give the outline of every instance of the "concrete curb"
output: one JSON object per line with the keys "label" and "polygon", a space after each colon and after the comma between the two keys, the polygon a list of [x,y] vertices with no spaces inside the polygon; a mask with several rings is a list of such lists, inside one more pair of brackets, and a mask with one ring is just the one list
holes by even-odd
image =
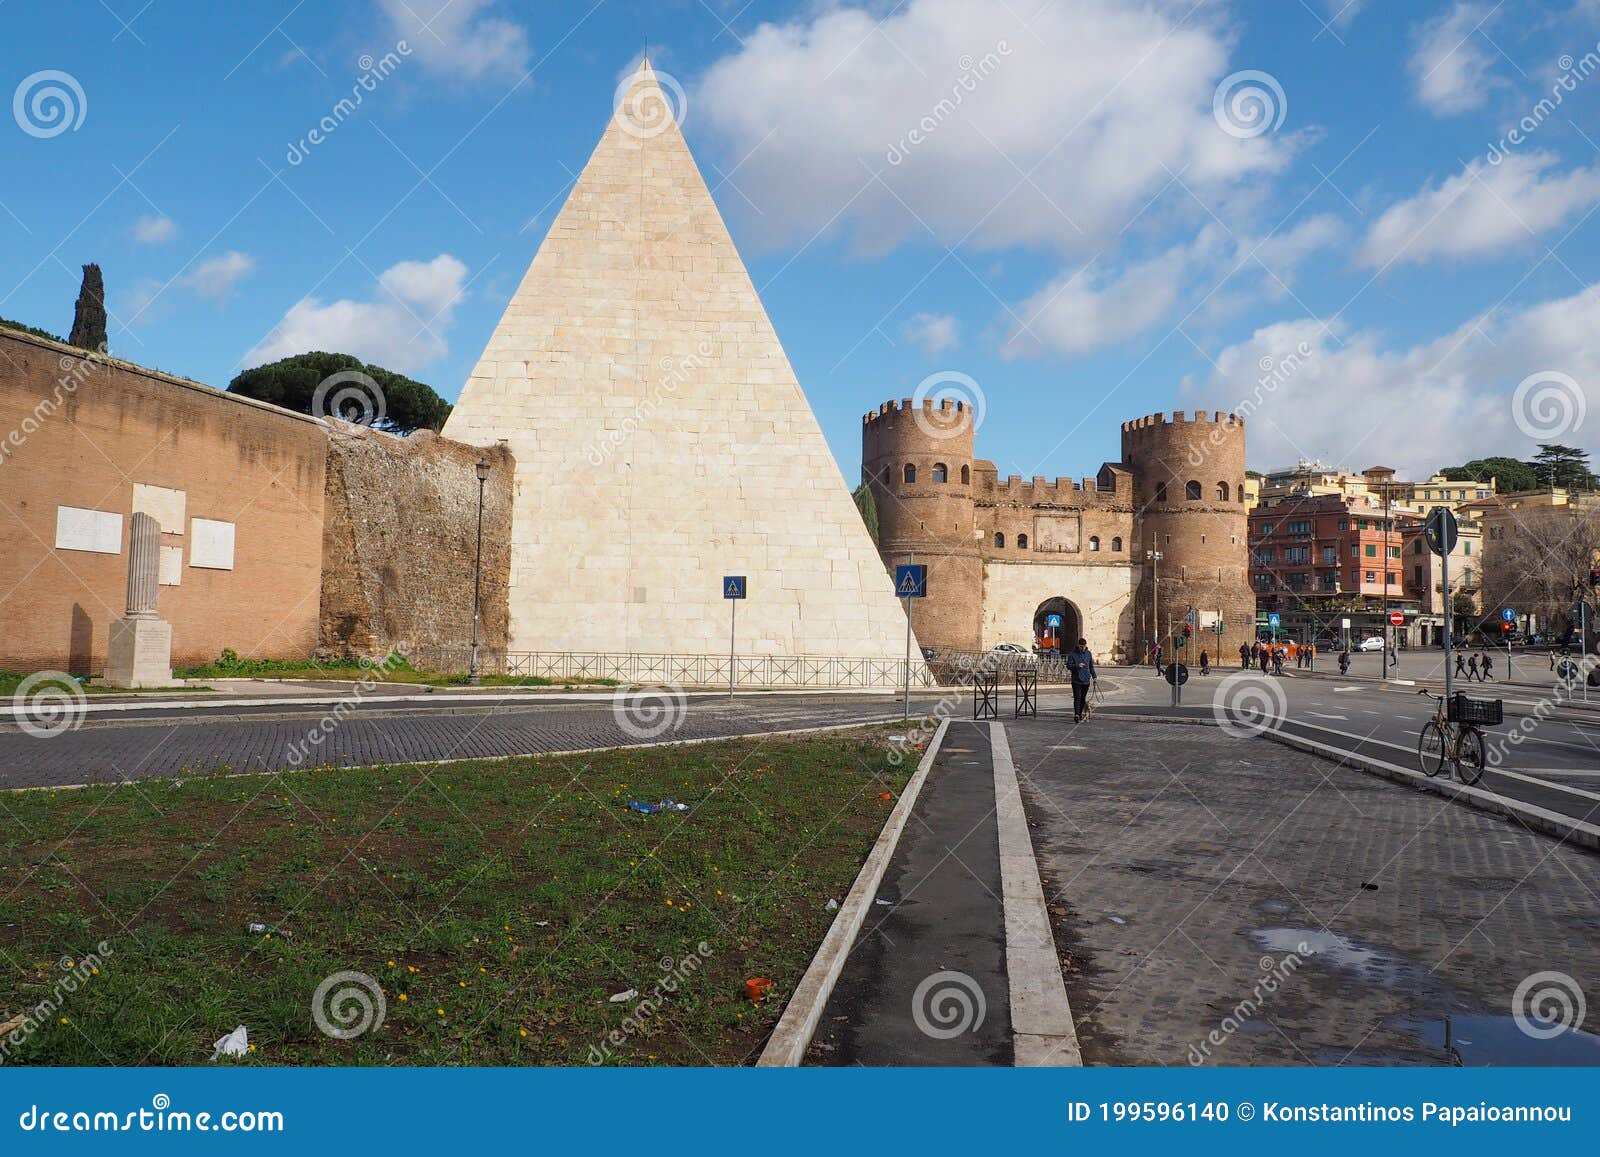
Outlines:
{"label": "concrete curb", "polygon": [[[1306,738],[1270,729],[1260,732],[1262,737],[1296,749],[1323,756],[1407,786],[1462,802],[1479,810],[1513,819],[1532,829],[1589,850],[1600,852],[1600,826],[1519,801],[1510,800],[1480,788],[1462,784],[1444,777],[1430,778],[1417,771]],[[1220,726],[1213,718],[1177,718],[1132,713],[1126,714],[1105,714],[1103,718],[1137,722],[1208,726]]]}
{"label": "concrete curb", "polygon": [[1014,1067],[1082,1067],[1083,1060],[1058,958],[1026,815],[1004,726],[996,721],[990,727],[1005,932],[1005,955],[1013,1044]]}
{"label": "concrete curb", "polygon": [[790,998],[757,1063],[762,1067],[796,1067],[801,1065],[823,1011],[874,900],[896,846],[912,812],[947,731],[950,721],[944,718],[939,725],[915,773],[911,777],[817,951]]}

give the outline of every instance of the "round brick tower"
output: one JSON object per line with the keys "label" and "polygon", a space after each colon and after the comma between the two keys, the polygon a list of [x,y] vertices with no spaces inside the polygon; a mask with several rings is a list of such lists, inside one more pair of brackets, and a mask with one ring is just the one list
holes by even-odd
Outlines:
{"label": "round brick tower", "polygon": [[[1191,658],[1208,649],[1214,666],[1237,667],[1239,646],[1255,638],[1255,599],[1249,583],[1245,483],[1245,424],[1235,414],[1197,412],[1191,420],[1181,411],[1171,415],[1157,414],[1123,423],[1121,430],[1122,463],[1134,474],[1137,542],[1133,560],[1143,565],[1135,605],[1135,654],[1143,658],[1152,640],[1160,638],[1167,656],[1173,655],[1189,607],[1197,611]],[[1205,623],[1220,613],[1224,628],[1221,638]],[[1151,550],[1162,553],[1158,564],[1146,559]],[[1155,619],[1157,577],[1159,581],[1159,622]]]}
{"label": "round brick tower", "polygon": [[974,447],[973,409],[959,401],[929,398],[916,403],[910,399],[886,403],[863,417],[862,475],[870,484],[879,519],[879,551],[887,567],[913,560],[928,566],[928,595],[915,607],[915,631],[921,645],[943,652],[980,650],[983,574],[975,518],[973,457]]}

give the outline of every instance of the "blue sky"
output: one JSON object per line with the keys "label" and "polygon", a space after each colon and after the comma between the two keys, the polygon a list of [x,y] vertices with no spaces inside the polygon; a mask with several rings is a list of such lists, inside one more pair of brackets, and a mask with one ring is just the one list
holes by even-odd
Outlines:
{"label": "blue sky", "polygon": [[[0,315],[65,334],[83,262],[103,265],[119,356],[221,386],[243,365],[315,342],[411,373],[453,399],[612,111],[613,92],[648,39],[656,69],[678,83],[685,131],[847,478],[857,471],[860,414],[940,373],[970,377],[985,404],[979,449],[1006,473],[1083,476],[1117,455],[1120,420],[1175,407],[1249,410],[1252,466],[1270,469],[1303,455],[1357,468],[1380,461],[1414,473],[1483,453],[1533,454],[1538,440],[1600,445],[1600,0],[1459,3],[926,0],[874,3],[713,0],[275,0],[223,6],[188,0],[9,0],[0,72],[13,112],[0,134]],[[358,89],[361,103],[317,144],[308,133]]]}

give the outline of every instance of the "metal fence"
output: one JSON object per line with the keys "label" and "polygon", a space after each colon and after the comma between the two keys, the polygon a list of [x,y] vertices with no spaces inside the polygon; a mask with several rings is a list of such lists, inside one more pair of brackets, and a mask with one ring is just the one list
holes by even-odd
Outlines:
{"label": "metal fence", "polygon": [[[627,684],[657,683],[684,686],[729,686],[731,656],[618,653],[480,651],[480,668],[483,672],[516,677],[538,677],[557,682],[572,680],[611,680]],[[758,687],[894,689],[904,685],[908,668],[905,660],[830,656],[738,655],[732,657],[734,686]],[[412,666],[441,671],[468,670],[470,651],[421,649],[406,652]],[[928,665],[919,660],[910,665],[910,686],[924,688],[937,685]]]}

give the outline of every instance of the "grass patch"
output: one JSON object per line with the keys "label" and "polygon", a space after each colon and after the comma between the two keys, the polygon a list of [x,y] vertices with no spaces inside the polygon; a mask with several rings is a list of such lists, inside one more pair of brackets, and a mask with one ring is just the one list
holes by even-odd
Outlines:
{"label": "grass patch", "polygon": [[[54,673],[52,677],[30,685],[30,692],[48,694],[51,688],[58,688],[71,693],[74,687],[86,695],[111,694],[128,694],[128,689],[107,686],[87,679],[80,680],[69,675]],[[29,676],[23,673],[0,670],[0,697],[13,696]],[[140,688],[137,693],[158,692],[187,692],[211,690],[210,688],[180,685]]]}
{"label": "grass patch", "polygon": [[[355,658],[336,658],[324,660],[243,659],[231,650],[225,650],[216,662],[177,669],[174,677],[187,679],[254,678],[287,680],[362,681],[448,686],[467,686],[469,677],[466,672],[431,672],[415,669],[402,657],[394,655],[381,663]],[[607,678],[581,678],[555,679],[539,676],[515,676],[484,673],[481,677],[482,686],[533,687],[618,686],[618,680]]]}
{"label": "grass patch", "polygon": [[[257,1050],[240,1064],[588,1064],[735,1064],[752,1062],[831,921],[827,899],[843,899],[912,768],[892,765],[883,727],[840,733],[496,762],[313,771],[6,794],[0,826],[0,970],[0,1022],[51,999],[65,974],[102,940],[111,950],[7,1060],[62,1065],[204,1063],[215,1040],[244,1023]],[[324,978],[348,970],[375,978],[388,1006],[382,1028],[345,1042],[325,1036],[312,1021],[312,995]],[[625,805],[671,797],[693,810],[642,816]],[[747,977],[772,978],[773,999],[756,1006],[743,993]],[[253,920],[287,929],[289,936],[245,932]],[[608,996],[631,987],[643,998],[614,1005]],[[653,1014],[626,1023],[648,998]]]}

